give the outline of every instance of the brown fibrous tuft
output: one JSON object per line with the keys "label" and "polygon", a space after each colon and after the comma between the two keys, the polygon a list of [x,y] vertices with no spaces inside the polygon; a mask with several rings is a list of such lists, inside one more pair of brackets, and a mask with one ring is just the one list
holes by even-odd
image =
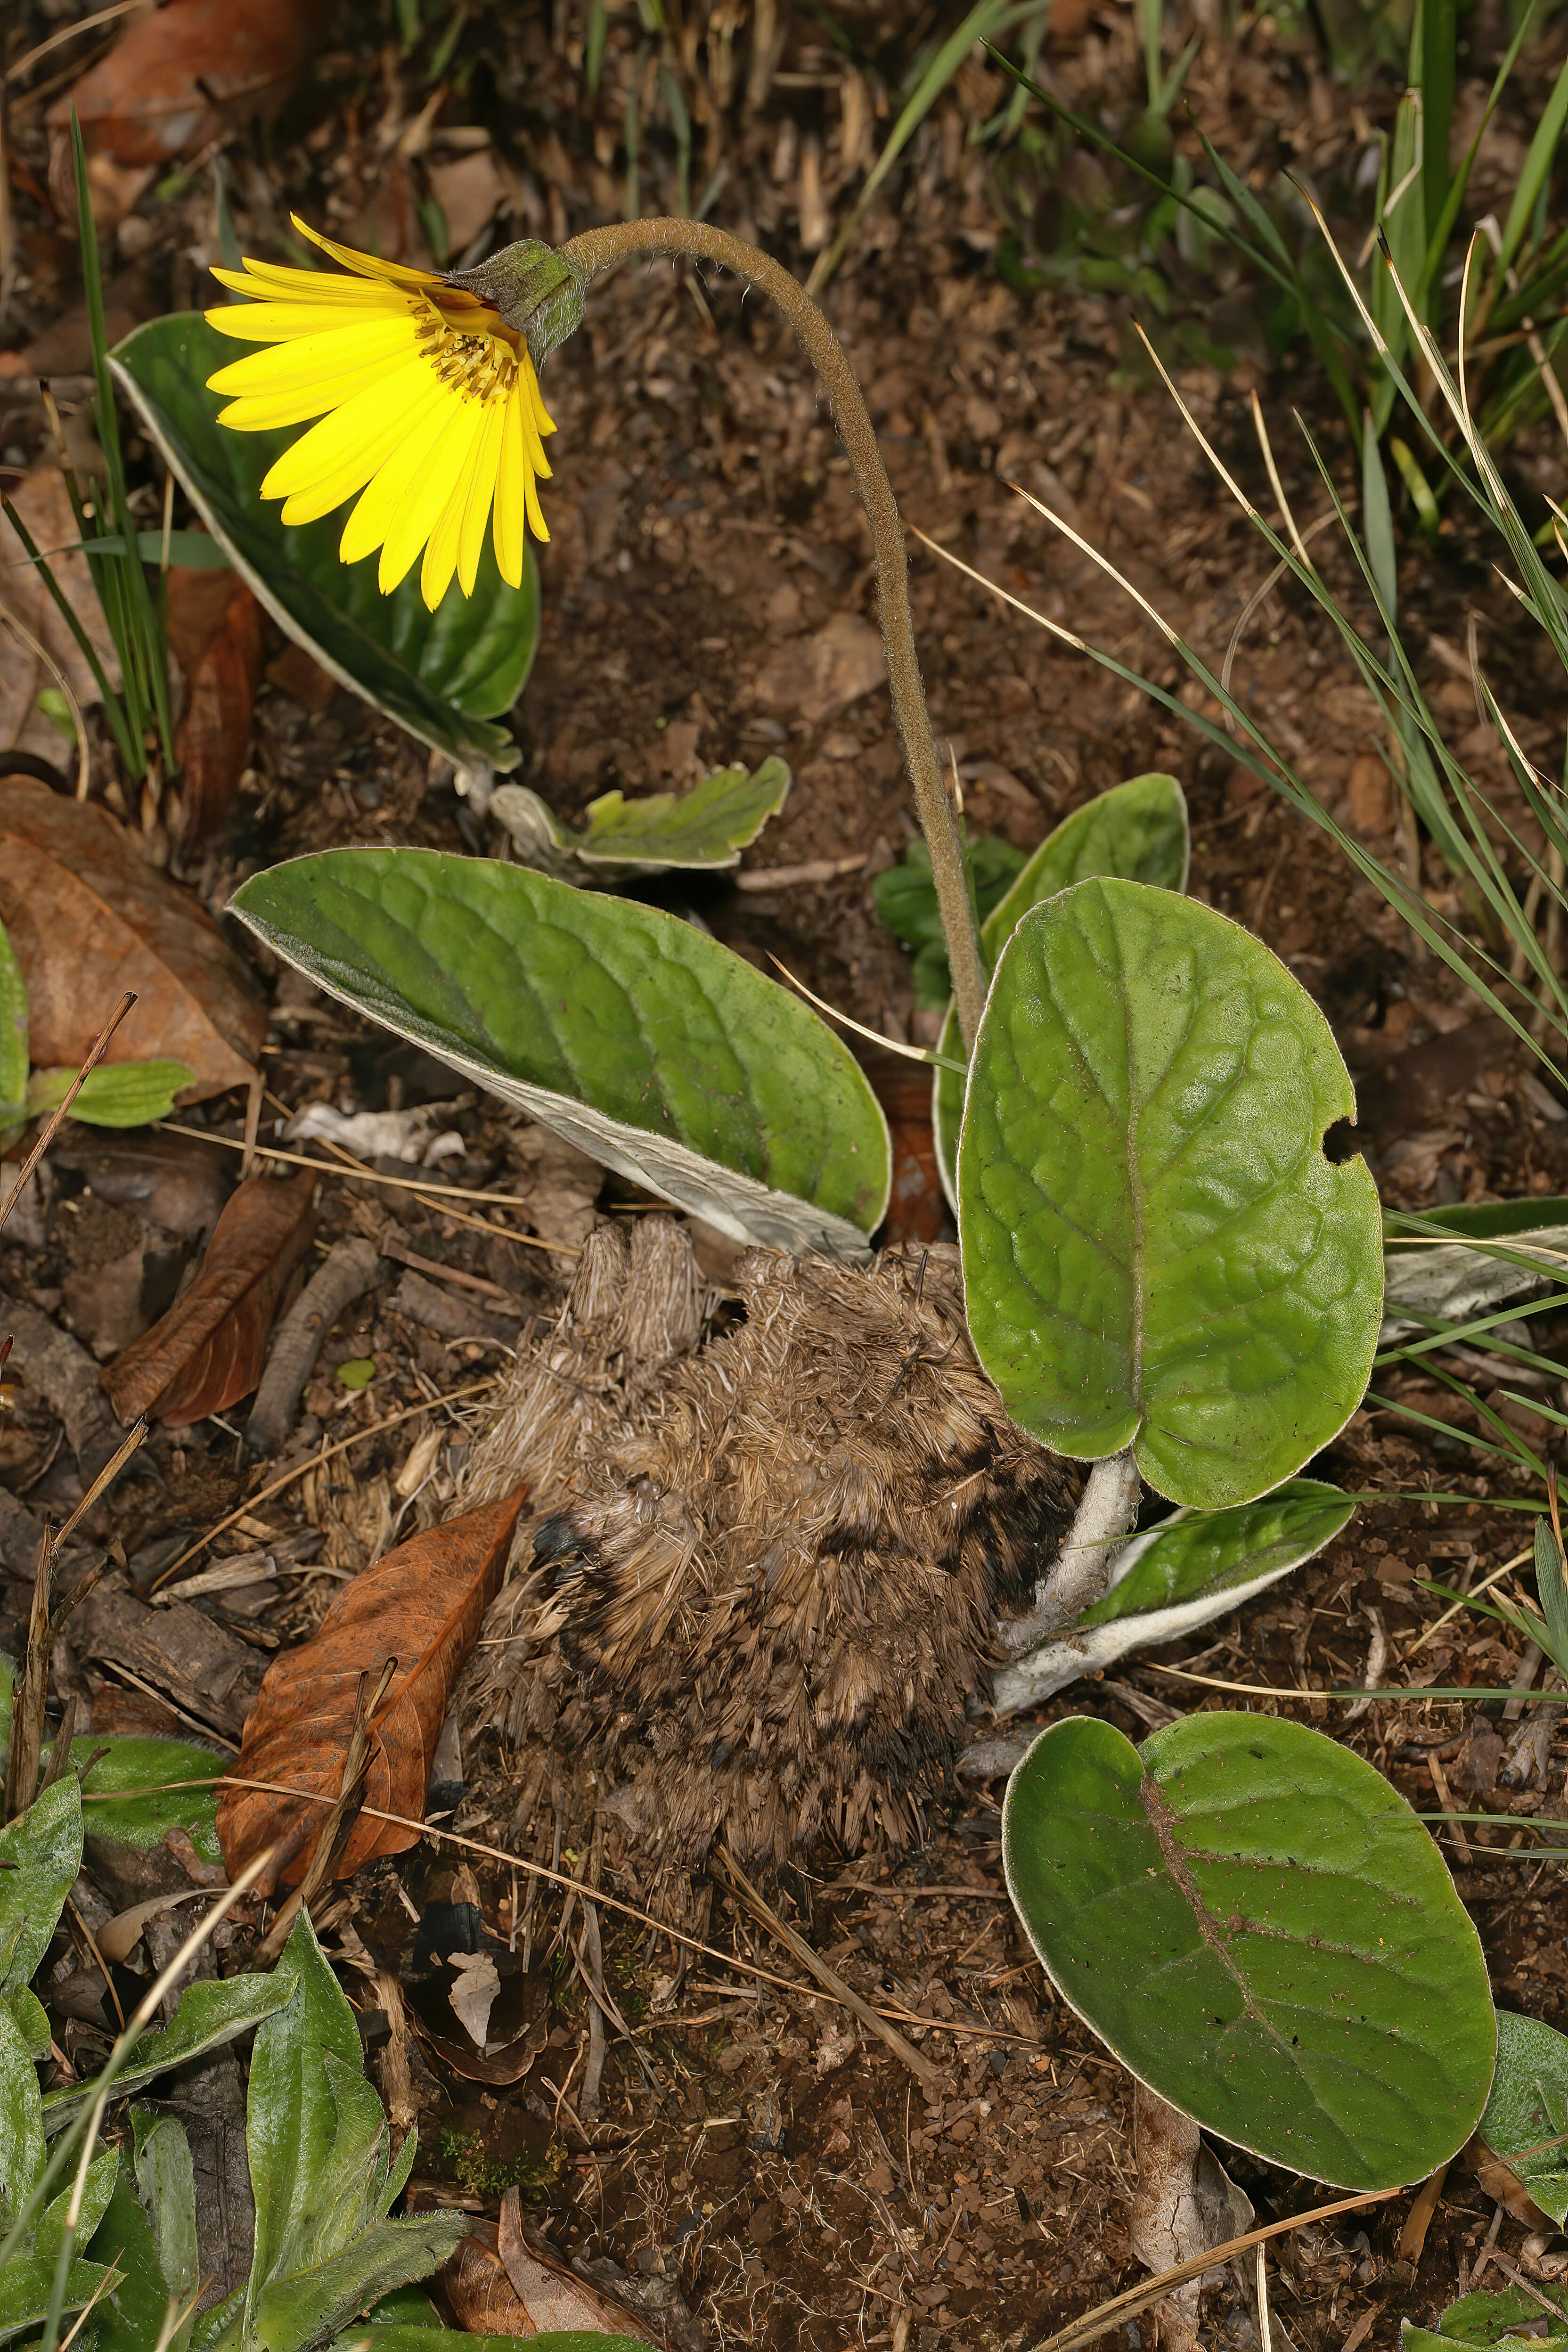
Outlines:
{"label": "brown fibrous tuft", "polygon": [[929,1800],[946,1794],[967,1713],[986,1695],[996,1616],[1024,1605],[1056,1555],[1077,1499],[1079,1473],[1014,1428],[975,1357],[963,1321],[956,1251],[889,1249],[866,1267],[758,1249],[741,1256],[720,1317],[709,1319],[685,1228],[666,1218],[595,1231],[552,1339],[518,1373],[510,1407],[479,1448],[466,1496],[470,1504],[529,1478],[536,1507],[518,1574],[492,1607],[465,1702],[469,1730],[493,1729],[518,1775],[515,1833],[545,1797],[574,1813],[587,1796],[622,1829],[625,1847],[653,1873],[696,1866],[718,1838],[742,1861],[770,1867],[826,1840],[845,1852],[920,1839]]}

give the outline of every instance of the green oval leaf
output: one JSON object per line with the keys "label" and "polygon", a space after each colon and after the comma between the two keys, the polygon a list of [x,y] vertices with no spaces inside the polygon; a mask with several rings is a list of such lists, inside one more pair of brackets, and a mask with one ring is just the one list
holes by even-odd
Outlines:
{"label": "green oval leaf", "polygon": [[[988,971],[993,969],[1025,913],[1074,883],[1096,876],[1120,877],[1179,892],[1185,890],[1190,861],[1190,830],[1184,793],[1175,778],[1157,771],[1128,780],[1087,803],[1062,821],[1032,854],[1006,894],[982,924],[982,947]],[[952,1208],[957,1213],[956,1150],[963,1113],[964,1081],[957,1069],[938,1069],[933,1078],[932,1119],[938,1169]],[[961,1065],[965,1058],[954,1005],[950,1003],[938,1050],[946,1059]]]}
{"label": "green oval leaf", "polygon": [[859,1249],[886,1210],[891,1168],[886,1120],[853,1055],[806,1005],[692,927],[653,908],[579,890],[524,867],[425,851],[339,850],[296,860],[252,877],[230,901],[230,910],[330,992],[420,1045],[604,1163],[736,1237],[790,1249]]}
{"label": "green oval leaf", "polygon": [[1499,2010],[1497,2065],[1489,2096],[1479,2129],[1488,2147],[1510,2168],[1530,2196],[1561,2227],[1568,2214],[1568,2038],[1542,2021]]}
{"label": "green oval leaf", "polygon": [[1479,1941],[1437,1851],[1404,1801],[1369,1764],[1321,1734],[1285,1719],[1214,1712],[1173,1724],[1136,1749],[1110,1725],[1080,1717],[1047,1727],[1011,1778],[1003,1811],[1003,1857],[1013,1902],[1057,1990],[1137,2077],[1204,2126],[1271,2161],[1350,2190],[1384,2189],[1423,2179],[1464,2144],[1483,2111],[1497,2044],[1492,2007]]}
{"label": "green oval leaf", "polygon": [[1145,1480],[1173,1500],[1211,1509],[1249,1499],[1288,1478],[1338,1432],[1362,1400],[1377,1340],[1382,1298],[1381,1227],[1374,1186],[1363,1160],[1331,1167],[1321,1144],[1330,1123],[1354,1116],[1354,1094],[1324,1017],[1267,948],[1215,912],[1178,896],[1122,879],[1089,879],[1026,913],[1002,955],[975,1045],[959,1151],[960,1231],[970,1329],[981,1360],[1016,1423],[1059,1453],[1095,1459],[1131,1446]]}
{"label": "green oval leaf", "polygon": [[993,1681],[993,1711],[1004,1717],[1110,1665],[1134,1649],[1159,1646],[1229,1612],[1326,1547],[1352,1518],[1356,1506],[1338,1489],[1321,1481],[1290,1480],[1261,1501],[1215,1512],[1184,1510],[1123,1546],[1112,1561],[1107,1595],[1080,1616],[1068,1637],[1045,1643],[998,1670]]}
{"label": "green oval leaf", "polygon": [[342,510],[298,527],[282,524],[279,501],[260,499],[260,481],[298,433],[239,433],[216,423],[220,397],[206,390],[206,378],[233,358],[234,346],[195,312],[160,317],[137,329],[116,348],[111,362],[116,377],[164,458],[232,563],[282,628],[339,681],[459,765],[510,768],[518,756],[508,731],[489,722],[510,709],[527,678],[537,644],[539,609],[537,571],[528,549],[517,590],[501,582],[488,534],[472,598],[464,599],[455,583],[433,614],[424,606],[416,570],[387,597],[377,589],[375,557],[345,567],[337,553],[344,520]]}

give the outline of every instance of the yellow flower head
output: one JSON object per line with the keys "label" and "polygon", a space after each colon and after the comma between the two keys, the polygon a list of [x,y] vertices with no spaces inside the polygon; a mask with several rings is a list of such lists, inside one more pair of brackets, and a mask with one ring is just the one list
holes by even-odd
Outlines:
{"label": "yellow flower head", "polygon": [[360,254],[329,240],[296,218],[294,227],[354,274],[350,277],[246,260],[243,271],[213,274],[252,302],[207,310],[208,323],[237,341],[270,345],[222,368],[208,380],[209,388],[232,396],[218,421],[238,431],[265,431],[317,420],[268,470],[261,495],[283,499],[284,523],[310,522],[355,497],[339,547],[346,563],[381,549],[377,584],[384,594],[395,589],[424,550],[419,589],[433,611],[457,573],[463,594],[471,594],[492,502],[494,554],[503,580],[521,584],[525,521],[538,540],[548,539],[535,483],[551,473],[542,438],[552,431],[523,330],[507,325],[494,301],[437,276]]}

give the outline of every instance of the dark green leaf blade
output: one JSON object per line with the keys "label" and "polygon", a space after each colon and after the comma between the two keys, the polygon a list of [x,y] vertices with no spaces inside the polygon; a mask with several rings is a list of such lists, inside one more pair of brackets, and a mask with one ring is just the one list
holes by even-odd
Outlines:
{"label": "dark green leaf blade", "polygon": [[1466,2141],[1484,2107],[1497,2045],[1492,2007],[1480,1944],[1437,1852],[1402,1799],[1367,1763],[1323,1736],[1284,1719],[1217,1713],[1187,1717],[1134,1749],[1110,1725],[1075,1717],[1048,1727],[1014,1774],[1004,1807],[1004,1857],[1011,1896],[1057,1989],[1131,2071],[1171,2104],[1230,2141],[1307,2176],[1360,2191],[1422,2179]]}
{"label": "dark green leaf blade", "polygon": [[424,1046],[605,1163],[740,1238],[784,1247],[859,1249],[885,1211],[890,1176],[887,1123],[854,1057],[807,1006],[698,930],[653,908],[582,892],[524,867],[416,850],[339,851],[296,860],[253,877],[230,901],[230,910],[329,992]]}
{"label": "dark green leaf blade", "polygon": [[1291,1475],[1342,1427],[1363,1396],[1381,1320],[1383,1249],[1375,1190],[1363,1160],[1331,1167],[1321,1146],[1330,1125],[1354,1115],[1354,1094],[1324,1017],[1286,968],[1236,924],[1187,898],[1123,879],[1087,879],[1027,912],[1002,954],[976,1042],[959,1150],[959,1223],[971,1335],[1014,1420],[1058,1452],[1095,1459],[1131,1445],[1145,1480],[1173,1500],[1209,1509],[1247,1500]]}
{"label": "dark green leaf blade", "polygon": [[521,585],[514,591],[500,580],[488,535],[473,597],[464,600],[455,583],[433,615],[419,596],[416,568],[389,597],[379,593],[374,557],[347,567],[337,557],[344,514],[294,527],[280,523],[279,501],[259,499],[261,479],[297,433],[238,433],[216,423],[220,397],[207,391],[205,378],[234,357],[234,345],[195,312],[158,318],[137,329],[115,349],[115,377],[215,537],[278,624],[336,677],[416,736],[462,764],[514,765],[516,750],[505,730],[489,722],[513,704],[531,668],[538,634],[538,572],[526,548]]}
{"label": "dark green leaf blade", "polygon": [[68,1774],[41,1794],[26,1811],[0,1832],[0,1993],[27,1986],[43,1958],[81,1864],[83,1835],[81,1796],[75,1779]]}

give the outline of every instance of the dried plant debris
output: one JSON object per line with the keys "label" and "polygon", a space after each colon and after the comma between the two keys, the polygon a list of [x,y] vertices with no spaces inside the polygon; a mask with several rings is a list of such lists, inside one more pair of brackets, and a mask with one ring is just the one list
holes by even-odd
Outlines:
{"label": "dried plant debris", "polygon": [[826,1836],[853,1852],[868,1843],[901,1845],[922,1834],[924,1800],[946,1788],[967,1706],[986,1689],[995,1610],[1021,1607],[1072,1515],[1079,1474],[1013,1429],[965,1337],[955,1251],[886,1251],[869,1271],[755,1249],[736,1260],[734,1295],[704,1328],[687,1233],[662,1217],[592,1234],[557,1331],[518,1372],[511,1403],[478,1451],[467,1490],[471,1502],[530,1481],[531,1557],[492,1609],[465,1702],[469,1728],[493,1727],[519,1760],[514,1830],[521,1831],[542,1798],[575,1814],[595,1780],[605,1811],[624,1829],[629,1861],[665,1871],[695,1865],[719,1838],[742,1861],[772,1864]]}

